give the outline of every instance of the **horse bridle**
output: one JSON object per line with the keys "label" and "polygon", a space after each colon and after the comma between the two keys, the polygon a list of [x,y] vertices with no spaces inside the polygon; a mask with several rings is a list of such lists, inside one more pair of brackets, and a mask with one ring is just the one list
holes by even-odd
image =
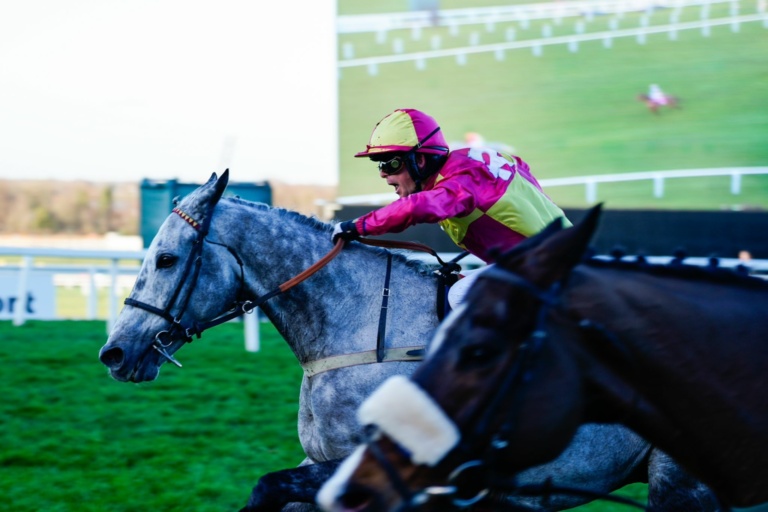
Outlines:
{"label": "horse bridle", "polygon": [[[255,300],[243,299],[244,277],[244,264],[236,251],[226,244],[211,241],[206,239],[210,227],[214,205],[209,208],[203,221],[199,222],[178,207],[172,210],[196,230],[198,234],[180,280],[164,309],[129,297],[124,300],[124,304],[141,309],[162,317],[170,323],[170,328],[157,332],[151,347],[167,360],[180,368],[182,364],[167,351],[175,341],[191,342],[194,337],[200,338],[203,331],[243,315],[251,313],[272,298],[287,291],[307,279],[339,254],[346,242],[339,238],[331,251],[307,269]],[[231,307],[221,315],[207,322],[182,325],[181,320],[196,285],[202,264],[202,250],[205,242],[225,247],[236,260],[240,268],[240,284],[236,298]],[[464,252],[449,262],[444,262],[433,249],[420,243],[358,238],[358,242],[375,247],[405,249],[426,252],[435,257],[442,267],[438,272],[439,283],[444,282],[449,274],[456,272],[459,267],[457,262],[469,253]],[[381,359],[383,352],[383,322],[380,321],[377,343],[377,360]],[[178,299],[191,271],[191,284],[183,297]],[[385,284],[385,294],[382,311],[386,312],[389,284]],[[387,277],[388,281],[391,262],[391,254],[388,258]],[[178,301],[177,314],[171,313]]]}
{"label": "horse bridle", "polygon": [[[495,468],[502,453],[509,445],[515,429],[514,406],[509,407],[501,427],[489,436],[494,419],[505,404],[505,398],[510,391],[532,380],[533,364],[540,354],[548,336],[545,323],[549,310],[559,306],[559,296],[567,276],[546,289],[541,288],[518,274],[493,265],[479,275],[477,279],[493,279],[524,289],[542,304],[538,311],[535,327],[529,336],[519,345],[513,366],[505,375],[482,415],[472,430],[473,436],[481,439],[492,438],[486,450],[478,446],[479,442],[466,441],[463,436],[457,445],[445,458],[484,451],[482,458],[462,462],[450,472],[446,485],[429,486],[417,493],[412,493],[375,442],[379,435],[378,429],[369,429],[366,442],[370,452],[403,500],[398,512],[417,510],[433,497],[452,497],[451,502],[456,508],[468,508],[489,497],[491,489],[533,496],[548,496],[555,493],[577,495],[617,502],[642,509],[646,508],[632,500],[593,491],[556,486],[549,481],[539,485],[519,485],[490,481],[488,470]],[[462,497],[461,479],[470,471],[485,471],[485,485],[471,497]],[[578,328],[596,328],[590,321],[579,321]],[[522,393],[514,393],[514,400],[518,401]]]}
{"label": "horse bridle", "polygon": [[[193,242],[192,250],[187,260],[182,276],[165,307],[161,308],[152,305],[129,297],[124,300],[124,304],[144,310],[159,316],[171,323],[170,327],[157,333],[151,346],[165,358],[177,366],[182,366],[167,350],[175,341],[182,340],[186,342],[192,341],[194,335],[199,338],[204,330],[228,321],[243,314],[249,313],[254,309],[250,300],[241,300],[244,284],[244,273],[243,262],[235,250],[225,244],[207,240],[212,214],[211,207],[202,222],[197,221],[178,207],[171,211],[177,214],[198,232],[197,237]],[[190,298],[195,289],[202,264],[202,253],[205,242],[225,247],[235,259],[240,267],[239,286],[235,301],[230,309],[222,315],[208,322],[200,323],[194,322],[190,325],[183,325],[181,319],[186,311]],[[191,271],[191,282],[184,295],[180,294],[189,280]],[[176,314],[171,313],[175,308]]]}

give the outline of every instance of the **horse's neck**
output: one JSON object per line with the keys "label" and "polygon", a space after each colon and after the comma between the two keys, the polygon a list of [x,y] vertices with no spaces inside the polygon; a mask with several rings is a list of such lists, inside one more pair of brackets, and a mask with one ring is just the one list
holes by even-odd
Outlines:
{"label": "horse's neck", "polygon": [[[564,298],[573,317],[600,325],[608,341],[617,347],[617,357],[624,357],[627,364],[652,372],[657,383],[661,379],[678,380],[676,388],[698,386],[696,379],[704,379],[703,385],[716,381],[724,383],[749,377],[759,379],[768,363],[766,356],[756,350],[760,339],[768,339],[768,286],[744,286],[735,282],[717,282],[713,279],[651,274],[639,271],[581,267],[576,272],[575,286],[566,289]],[[730,384],[720,390],[730,396],[738,394]],[[739,372],[733,372],[730,364],[738,364]],[[691,368],[686,372],[680,370],[681,366]]]}
{"label": "horse's neck", "polygon": [[[366,350],[375,348],[387,267],[386,252],[355,244],[344,250],[324,267],[296,287],[267,301],[262,309],[291,347],[299,360],[303,362],[329,356]],[[247,287],[254,298],[262,296],[307,269],[332,249],[329,227],[292,213],[274,209],[249,213],[261,217],[241,238],[240,254],[244,261]],[[424,345],[436,323],[434,304],[436,281],[405,262],[403,258],[394,255],[391,266],[389,307],[386,328],[388,346]]]}
{"label": "horse's neck", "polygon": [[[723,484],[732,488],[739,486],[739,477],[748,482],[748,475],[740,474],[750,458],[766,460],[768,456],[768,414],[763,413],[768,386],[763,376],[768,358],[760,346],[768,337],[767,310],[768,288],[718,284],[705,280],[654,277],[638,272],[601,271],[594,269],[577,275],[578,289],[567,292],[567,302],[581,305],[572,311],[574,317],[598,323],[603,330],[571,343],[573,351],[580,354],[584,371],[602,392],[613,409],[613,420],[623,422],[669,453],[714,478],[731,481]],[[746,438],[755,444],[748,454],[741,449]],[[702,446],[708,446],[705,458]]]}

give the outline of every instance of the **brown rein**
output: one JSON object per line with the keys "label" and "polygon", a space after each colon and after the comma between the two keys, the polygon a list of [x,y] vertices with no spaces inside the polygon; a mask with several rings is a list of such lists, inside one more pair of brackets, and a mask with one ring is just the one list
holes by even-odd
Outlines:
{"label": "brown rein", "polygon": [[[279,292],[285,292],[304,281],[326,265],[339,254],[345,245],[345,241],[339,238],[333,248],[319,260],[299,274],[278,286]],[[435,251],[427,245],[415,242],[405,242],[385,240],[378,240],[363,238],[359,238],[355,241],[371,246],[390,249],[402,249],[419,251],[428,253],[434,256],[442,266],[445,264]]]}

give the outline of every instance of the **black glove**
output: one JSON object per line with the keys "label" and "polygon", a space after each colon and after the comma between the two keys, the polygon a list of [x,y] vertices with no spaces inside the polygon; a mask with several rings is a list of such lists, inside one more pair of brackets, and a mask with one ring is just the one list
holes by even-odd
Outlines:
{"label": "black glove", "polygon": [[332,241],[335,243],[340,238],[346,241],[353,240],[359,238],[360,236],[359,232],[358,232],[354,221],[345,221],[336,224],[334,228],[332,235]]}

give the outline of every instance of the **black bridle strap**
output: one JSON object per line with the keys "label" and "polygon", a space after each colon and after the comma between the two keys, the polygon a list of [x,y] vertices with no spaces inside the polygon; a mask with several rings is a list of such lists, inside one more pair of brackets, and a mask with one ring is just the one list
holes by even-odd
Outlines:
{"label": "black bridle strap", "polygon": [[379,320],[377,337],[376,358],[379,363],[383,361],[384,357],[386,342],[386,323],[388,306],[388,302],[390,294],[390,283],[392,263],[392,253],[387,253],[387,262],[384,285],[382,295],[382,300]]}
{"label": "black bridle strap", "polygon": [[[207,213],[204,221],[200,223],[178,208],[174,208],[172,212],[177,214],[194,228],[199,234],[193,243],[193,247],[184,269],[182,276],[165,308],[161,309],[129,297],[124,300],[124,304],[142,309],[158,315],[167,320],[171,323],[171,328],[164,333],[170,339],[169,344],[181,331],[184,341],[191,341],[190,329],[181,325],[180,319],[184,312],[190,298],[202,264],[202,250],[211,220],[212,214],[212,207]],[[191,287],[182,301],[176,316],[172,315],[171,312],[187,281],[192,265],[195,265]],[[166,346],[160,338],[162,331],[156,335],[156,340],[162,347]]]}
{"label": "black bridle strap", "polygon": [[[557,306],[561,285],[558,281],[548,289],[542,289],[521,276],[492,265],[488,270],[481,273],[478,278],[498,280],[524,289],[542,303],[537,313],[536,324],[530,336],[520,344],[511,369],[506,372],[489,405],[473,429],[473,435],[481,439],[486,438],[495,419],[504,408],[504,403],[509,393],[519,385],[529,380],[530,367],[534,359],[540,352],[547,335],[545,325],[546,318],[549,308]],[[500,454],[508,445],[515,427],[515,421],[512,415],[516,407],[508,407],[509,412],[503,415],[505,419],[498,431],[494,434],[484,462],[491,467],[495,465]],[[464,444],[460,449],[474,451],[472,446],[468,447]]]}
{"label": "black bridle strap", "polygon": [[470,254],[469,251],[464,251],[451,260],[441,265],[441,268],[435,271],[438,280],[437,289],[436,305],[438,320],[441,321],[445,318],[449,309],[447,293],[448,289],[458,281],[461,268],[458,262],[465,257]]}
{"label": "black bridle strap", "polygon": [[176,322],[175,321],[174,317],[167,312],[166,310],[158,308],[149,304],[138,301],[130,297],[124,299],[124,304],[151,312],[167,320],[172,323]]}
{"label": "black bridle strap", "polygon": [[[183,286],[187,283],[187,279],[182,279],[164,310],[152,305],[129,297],[124,300],[124,304],[153,313],[165,319],[171,323],[171,328],[166,334],[171,339],[180,333],[185,341],[190,342],[193,336],[199,338],[204,330],[229,320],[244,313],[238,314],[226,319],[219,317],[209,322],[201,324],[195,323],[191,326],[187,327],[181,324],[180,319],[187,306],[193,290],[189,290],[177,308],[178,314],[175,318],[170,312],[178,297]],[[202,254],[198,254],[188,260],[190,262],[194,261],[195,268],[192,274],[192,288],[197,280],[202,265]],[[226,247],[240,265],[241,292],[244,280],[244,271],[242,261],[230,247],[214,242],[209,242]],[[189,263],[184,271],[184,275],[188,275],[191,266]]]}

